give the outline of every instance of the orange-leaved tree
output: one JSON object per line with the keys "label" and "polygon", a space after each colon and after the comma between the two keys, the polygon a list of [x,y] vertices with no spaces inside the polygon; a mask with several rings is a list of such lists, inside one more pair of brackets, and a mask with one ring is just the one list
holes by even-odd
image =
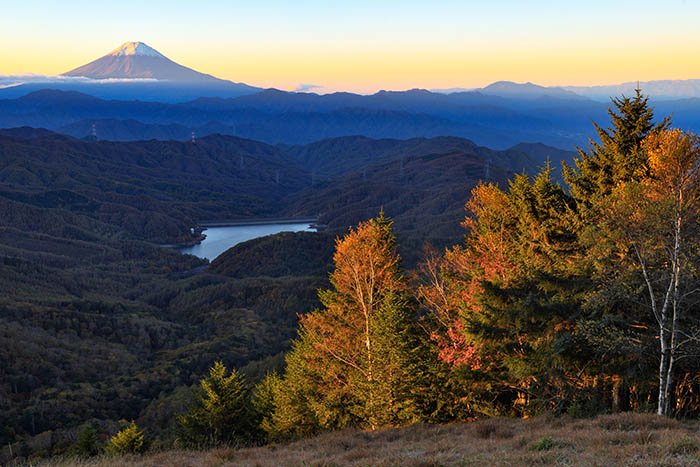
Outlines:
{"label": "orange-leaved tree", "polygon": [[372,429],[406,424],[420,419],[419,403],[416,397],[420,345],[415,330],[415,308],[411,303],[406,281],[400,270],[392,224],[382,213],[377,218],[362,223],[337,242],[334,257],[335,268],[330,277],[332,288],[318,292],[323,308],[301,317],[299,337],[287,358],[287,370],[277,388],[271,415],[267,421],[268,431],[277,436],[300,434],[298,426],[303,423],[308,431],[354,425]]}
{"label": "orange-leaved tree", "polygon": [[548,164],[536,177],[516,175],[507,192],[492,184],[476,186],[466,207],[468,214],[464,224],[468,231],[464,245],[448,249],[442,258],[429,257],[423,268],[424,283],[419,289],[419,297],[429,311],[433,326],[432,336],[442,360],[452,365],[465,386],[473,387],[471,410],[478,413],[531,413],[542,408],[558,408],[568,396],[567,370],[556,348],[576,305],[573,295],[578,292],[570,284],[575,277],[570,270],[570,262],[563,260],[569,255],[575,238],[569,226],[570,197],[551,179],[552,169]]}
{"label": "orange-leaved tree", "polygon": [[464,313],[477,313],[481,306],[478,298],[485,280],[507,283],[516,269],[511,255],[515,216],[506,193],[493,184],[481,184],[473,189],[471,197],[466,206],[468,215],[463,224],[470,233],[465,246],[456,246],[446,251],[442,258],[433,252],[426,259],[421,268],[424,284],[418,287],[418,294],[422,302],[430,311],[435,325],[431,333],[431,337],[439,349],[439,358],[446,363],[457,366],[466,365],[474,369],[481,367],[481,359],[478,352],[478,345],[470,339],[465,331]]}

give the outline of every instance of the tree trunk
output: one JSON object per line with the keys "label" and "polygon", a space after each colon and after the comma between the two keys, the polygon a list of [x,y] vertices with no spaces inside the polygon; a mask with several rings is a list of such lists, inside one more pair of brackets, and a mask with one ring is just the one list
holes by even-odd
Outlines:
{"label": "tree trunk", "polygon": [[668,415],[668,401],[670,385],[671,355],[670,348],[667,341],[667,332],[663,326],[660,330],[660,354],[659,377],[659,389],[657,410],[657,414],[665,416]]}
{"label": "tree trunk", "polygon": [[[680,208],[682,204],[682,193],[679,198],[674,227],[674,246],[672,251],[671,262],[672,269],[671,276],[672,294],[667,295],[661,317],[660,335],[661,357],[659,371],[659,394],[657,411],[659,415],[671,416],[670,400],[673,376],[673,369],[677,339],[680,298],[679,292],[681,268],[682,219]],[[672,316],[669,324],[668,313],[669,301],[672,312]]]}
{"label": "tree trunk", "polygon": [[626,410],[626,408],[623,399],[623,395],[624,385],[622,377],[617,375],[613,377],[611,392],[612,404],[612,411],[615,413]]}

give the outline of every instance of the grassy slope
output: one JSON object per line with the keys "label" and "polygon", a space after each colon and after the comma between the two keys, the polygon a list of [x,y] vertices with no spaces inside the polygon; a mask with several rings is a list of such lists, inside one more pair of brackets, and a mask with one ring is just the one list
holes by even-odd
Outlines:
{"label": "grassy slope", "polygon": [[100,466],[210,466],[351,465],[400,465],[404,467],[435,465],[696,465],[700,462],[700,437],[698,422],[681,422],[646,414],[618,414],[583,420],[543,416],[528,420],[500,418],[479,421],[475,423],[440,425],[417,425],[410,428],[369,433],[356,430],[345,430],[287,444],[237,450],[224,448],[201,452],[174,451],[151,454],[141,457],[128,457],[113,459],[100,459],[82,464]]}

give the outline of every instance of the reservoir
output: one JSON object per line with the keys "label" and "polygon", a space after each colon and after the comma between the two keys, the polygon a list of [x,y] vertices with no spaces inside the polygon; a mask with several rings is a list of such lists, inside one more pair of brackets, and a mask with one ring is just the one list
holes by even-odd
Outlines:
{"label": "reservoir", "polygon": [[301,223],[284,223],[274,224],[252,225],[218,226],[207,227],[204,233],[207,237],[199,244],[180,249],[181,253],[186,254],[190,254],[205,259],[212,260],[236,244],[257,238],[284,232],[316,231],[309,222]]}

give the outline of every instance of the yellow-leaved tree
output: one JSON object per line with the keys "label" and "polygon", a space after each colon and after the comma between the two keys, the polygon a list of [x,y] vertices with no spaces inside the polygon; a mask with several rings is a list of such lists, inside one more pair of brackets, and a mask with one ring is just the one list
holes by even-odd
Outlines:
{"label": "yellow-leaved tree", "polygon": [[668,415],[672,412],[670,405],[674,367],[683,346],[695,340],[686,328],[690,318],[687,314],[694,291],[693,283],[697,277],[698,255],[698,221],[700,213],[700,145],[697,136],[675,129],[652,132],[641,144],[646,158],[645,173],[636,180],[618,184],[599,210],[605,215],[599,232],[614,247],[610,250],[616,257],[618,263],[636,270],[643,279],[647,299],[646,304],[656,322],[659,351],[657,414]]}
{"label": "yellow-leaved tree", "polygon": [[106,448],[107,452],[112,455],[134,454],[143,453],[147,448],[145,436],[143,430],[139,429],[135,422],[132,421],[131,423],[111,438]]}

